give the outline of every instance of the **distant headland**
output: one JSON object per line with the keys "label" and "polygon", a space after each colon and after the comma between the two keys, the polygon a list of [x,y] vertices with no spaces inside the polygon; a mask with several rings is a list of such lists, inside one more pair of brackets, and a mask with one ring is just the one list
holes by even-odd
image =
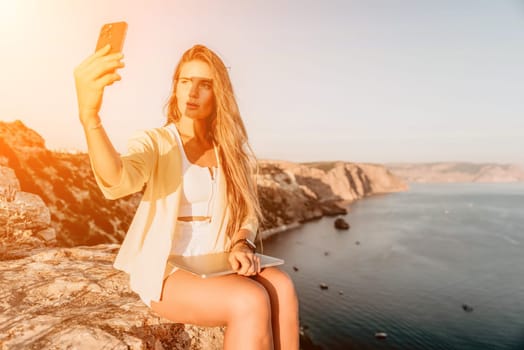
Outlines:
{"label": "distant headland", "polygon": [[481,163],[459,162],[438,162],[434,163],[399,163],[385,164],[386,168],[406,182],[413,183],[463,183],[467,182],[484,183],[497,183],[524,182],[524,171],[522,166],[514,164]]}

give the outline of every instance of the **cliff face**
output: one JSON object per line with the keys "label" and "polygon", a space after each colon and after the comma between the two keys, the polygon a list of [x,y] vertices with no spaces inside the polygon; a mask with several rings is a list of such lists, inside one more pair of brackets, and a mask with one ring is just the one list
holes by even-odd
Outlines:
{"label": "cliff face", "polygon": [[385,165],[390,171],[405,181],[419,183],[442,183],[465,182],[492,183],[501,182],[520,182],[524,181],[524,170],[519,166],[515,164],[472,163],[460,162],[443,162],[440,163],[406,164],[408,163],[392,164]]}
{"label": "cliff face", "polygon": [[11,169],[19,182],[19,191],[31,193],[40,197],[49,209],[51,216],[51,226],[55,231],[58,244],[64,246],[91,245],[106,242],[116,243],[121,241],[127,229],[140,195],[135,195],[124,199],[113,201],[106,200],[102,195],[96,184],[89,163],[87,154],[72,154],[52,152],[45,148],[45,143],[41,136],[18,121],[12,123],[0,122],[0,166]]}
{"label": "cliff face", "polygon": [[345,213],[344,204],[373,194],[395,192],[407,190],[407,186],[381,165],[348,163],[344,162],[296,163],[288,162],[261,161],[259,174],[257,180],[260,201],[265,220],[261,226],[262,230],[268,230],[283,225],[287,225],[297,222],[303,222],[318,218],[324,215],[335,215]]}

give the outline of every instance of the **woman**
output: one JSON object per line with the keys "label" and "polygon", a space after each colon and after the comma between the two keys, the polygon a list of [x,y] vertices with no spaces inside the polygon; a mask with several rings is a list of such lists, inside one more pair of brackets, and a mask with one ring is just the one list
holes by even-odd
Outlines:
{"label": "woman", "polygon": [[[233,93],[226,67],[219,57],[205,46],[197,45],[185,52],[176,68],[173,81],[173,92],[168,104],[168,123],[163,127],[141,132],[131,138],[126,156],[118,155],[104,129],[99,114],[104,88],[121,79],[116,70],[124,67],[122,53],[109,54],[109,44],[86,59],[75,70],[75,76],[80,120],[84,128],[91,164],[98,184],[107,199],[119,198],[144,189],[144,195],[115,261],[115,267],[129,272],[131,288],[139,294],[142,300],[160,315],[175,322],[207,326],[226,326],[224,349],[298,349],[298,302],[292,281],[287,274],[275,267],[261,269],[252,245],[257,231],[260,213],[246,133]],[[237,274],[207,279],[202,279],[166,264],[169,254],[196,255],[230,250],[229,260]]]}

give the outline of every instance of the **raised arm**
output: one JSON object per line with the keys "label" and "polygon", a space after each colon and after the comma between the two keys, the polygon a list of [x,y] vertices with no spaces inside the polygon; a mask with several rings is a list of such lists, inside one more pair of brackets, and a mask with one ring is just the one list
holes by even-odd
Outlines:
{"label": "raised arm", "polygon": [[110,46],[108,45],[88,57],[75,69],[74,73],[78,104],[79,117],[84,130],[87,143],[89,156],[93,167],[105,184],[109,186],[117,184],[120,179],[122,171],[122,162],[119,155],[115,149],[104,129],[99,114],[102,102],[105,87],[111,85],[116,81],[120,80],[121,76],[115,71],[125,66],[122,60],[123,56],[121,53],[109,54]]}

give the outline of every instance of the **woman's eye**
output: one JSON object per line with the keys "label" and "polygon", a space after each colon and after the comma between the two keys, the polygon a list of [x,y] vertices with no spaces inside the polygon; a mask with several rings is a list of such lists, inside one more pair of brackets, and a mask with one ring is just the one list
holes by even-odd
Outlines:
{"label": "woman's eye", "polygon": [[213,86],[209,83],[202,83],[201,86],[203,89],[210,90],[212,87]]}

